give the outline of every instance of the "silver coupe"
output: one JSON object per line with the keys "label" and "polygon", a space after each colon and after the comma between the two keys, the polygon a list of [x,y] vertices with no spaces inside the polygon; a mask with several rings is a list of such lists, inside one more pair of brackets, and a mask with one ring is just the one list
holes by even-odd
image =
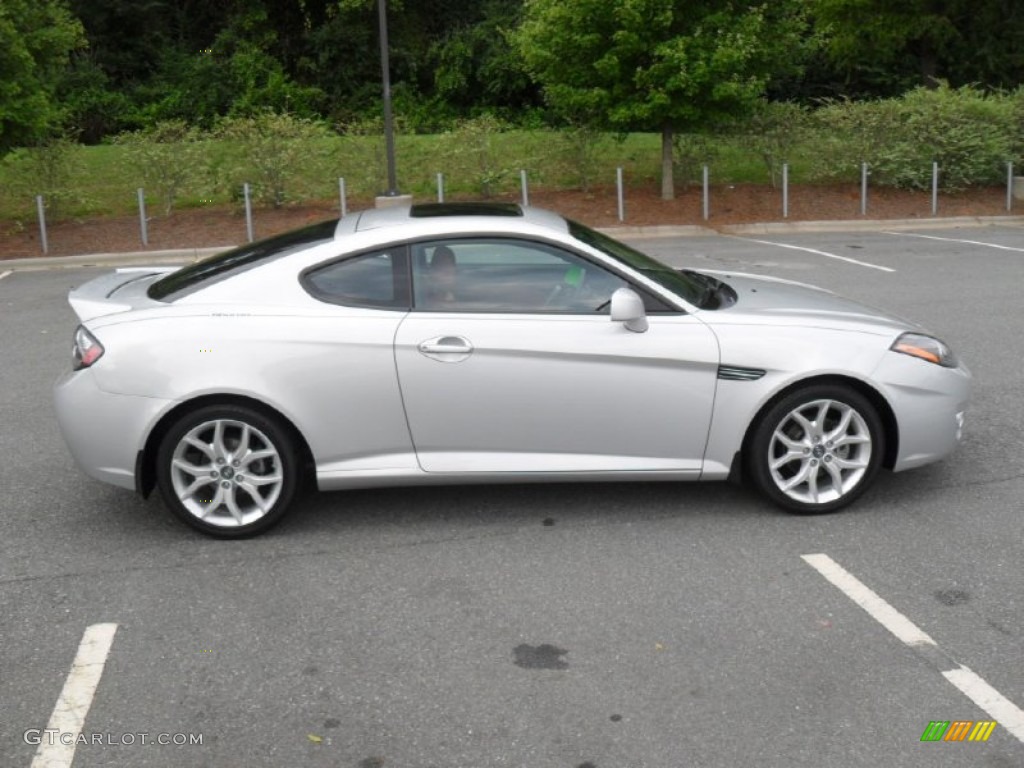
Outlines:
{"label": "silver coupe", "polygon": [[194,527],[214,536],[239,537],[261,532],[282,518],[306,480],[324,490],[396,485],[621,480],[720,480],[743,477],[773,502],[797,513],[829,512],[847,505],[866,490],[881,466],[897,472],[937,461],[952,452],[960,439],[971,376],[945,344],[915,324],[804,284],[748,274],[673,269],[603,234],[547,211],[507,203],[423,204],[373,210],[280,235],[184,267],[119,269],[81,285],[68,296],[81,322],[74,334],[72,369],[54,387],[61,432],[79,466],[96,479],[148,494],[155,486],[172,512]]}

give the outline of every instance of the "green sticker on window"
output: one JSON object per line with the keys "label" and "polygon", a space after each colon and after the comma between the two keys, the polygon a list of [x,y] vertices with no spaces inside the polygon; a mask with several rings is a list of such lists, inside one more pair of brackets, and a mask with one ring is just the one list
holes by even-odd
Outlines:
{"label": "green sticker on window", "polygon": [[582,267],[578,266],[572,266],[567,271],[564,277],[564,282],[570,286],[578,288],[583,281],[584,275],[584,271]]}

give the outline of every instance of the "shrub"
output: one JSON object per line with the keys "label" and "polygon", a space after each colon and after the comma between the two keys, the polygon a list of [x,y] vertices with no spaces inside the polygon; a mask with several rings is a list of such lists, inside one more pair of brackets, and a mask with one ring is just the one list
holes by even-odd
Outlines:
{"label": "shrub", "polygon": [[893,140],[882,147],[878,163],[880,175],[895,186],[913,188],[929,187],[931,162],[937,162],[940,170],[940,184],[944,190],[958,190],[974,185],[998,182],[1002,177],[1006,161],[1011,158],[1013,143],[1012,111],[1006,98],[987,95],[972,87],[951,89],[944,85],[937,89],[918,88],[900,98],[899,113],[900,122]]}
{"label": "shrub", "polygon": [[675,168],[676,180],[685,190],[690,184],[702,181],[704,165],[712,166],[719,153],[719,149],[715,142],[706,134],[678,133],[673,137],[673,147],[675,158]]}
{"label": "shrub", "polygon": [[69,207],[74,204],[83,202],[80,195],[73,188],[73,182],[83,173],[78,144],[63,135],[52,137],[36,146],[16,150],[4,158],[4,163],[10,170],[9,176],[12,195],[25,200],[34,199],[38,194],[43,197],[48,220],[55,221],[65,216]]}
{"label": "shrub", "polygon": [[303,171],[313,164],[320,166],[330,164],[333,159],[329,130],[322,123],[285,114],[262,112],[254,116],[223,119],[219,124],[215,134],[227,142],[227,153],[217,173],[222,183],[236,196],[245,183],[249,183],[256,200],[278,208],[290,199],[301,199],[302,191],[295,188],[296,181],[304,176]]}
{"label": "shrub", "polygon": [[453,130],[445,133],[443,139],[445,146],[444,157],[448,172],[454,177],[468,180],[484,199],[490,198],[501,191],[516,169],[508,166],[497,149],[496,142],[497,136],[508,129],[507,124],[491,115],[484,115],[459,122]]}
{"label": "shrub", "polygon": [[124,161],[145,187],[156,191],[162,202],[164,214],[170,215],[177,199],[185,189],[199,179],[206,162],[206,149],[202,141],[205,137],[203,133],[181,120],[170,120],[157,123],[151,127],[138,131],[123,133],[115,138],[115,143],[124,146]]}
{"label": "shrub", "polygon": [[746,145],[763,163],[772,187],[776,187],[783,164],[792,161],[796,150],[807,137],[809,125],[808,113],[805,107],[791,102],[772,102],[761,100],[742,124],[742,132]]}
{"label": "shrub", "polygon": [[609,135],[584,124],[576,124],[559,131],[556,135],[559,140],[549,145],[555,148],[556,154],[565,170],[564,177],[573,178],[579,189],[586,194],[590,193],[593,182],[598,173],[601,159],[609,142]]}
{"label": "shrub", "polygon": [[866,162],[873,167],[878,165],[878,152],[891,140],[899,125],[899,100],[863,102],[844,100],[826,101],[814,114],[813,121],[820,137],[821,153],[817,159],[817,175],[826,178],[846,178],[855,177],[859,174],[861,165]]}

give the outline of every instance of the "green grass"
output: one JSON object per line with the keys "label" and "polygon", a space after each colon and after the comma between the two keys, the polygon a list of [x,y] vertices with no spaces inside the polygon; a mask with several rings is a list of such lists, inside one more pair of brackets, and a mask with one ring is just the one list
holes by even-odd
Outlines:
{"label": "green grass", "polygon": [[[616,169],[623,166],[627,187],[657,185],[660,173],[660,135],[637,133],[623,137],[601,136],[589,161],[580,161],[566,134],[552,131],[510,131],[483,135],[397,136],[396,149],[399,188],[422,199],[436,196],[436,173],[445,173],[446,194],[453,196],[482,196],[484,180],[489,182],[491,195],[514,193],[518,189],[520,168],[528,171],[531,189],[580,187],[580,164],[589,165],[592,185],[614,186]],[[358,136],[321,138],[304,147],[303,160],[289,169],[288,200],[338,200],[338,177],[345,177],[349,197],[354,201],[370,199],[385,188],[384,146],[381,137]],[[58,217],[86,218],[109,215],[127,215],[136,212],[137,189],[144,184],[127,160],[127,148],[118,145],[72,147],[69,160],[71,170],[60,188]],[[227,159],[236,148],[221,140],[202,141],[201,162],[175,202],[176,209],[237,203],[241,195],[240,185],[226,180],[242,176],[223,172]],[[39,171],[24,153],[15,153],[0,163],[0,220],[27,222],[35,218],[35,195],[43,192]],[[741,138],[712,138],[715,155],[711,165],[711,183],[767,183],[769,177],[763,161],[748,150]],[[815,142],[809,142],[795,150],[789,177],[794,183],[818,180]],[[147,189],[147,205],[154,216],[161,212],[158,190]]]}

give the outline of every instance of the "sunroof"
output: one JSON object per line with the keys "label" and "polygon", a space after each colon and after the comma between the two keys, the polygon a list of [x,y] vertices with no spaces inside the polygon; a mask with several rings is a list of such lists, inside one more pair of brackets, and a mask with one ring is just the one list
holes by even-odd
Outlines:
{"label": "sunroof", "polygon": [[519,217],[523,215],[522,210],[519,205],[514,203],[462,202],[454,202],[452,203],[438,203],[416,204],[411,206],[410,215],[415,218],[447,217],[454,216],[494,216]]}

